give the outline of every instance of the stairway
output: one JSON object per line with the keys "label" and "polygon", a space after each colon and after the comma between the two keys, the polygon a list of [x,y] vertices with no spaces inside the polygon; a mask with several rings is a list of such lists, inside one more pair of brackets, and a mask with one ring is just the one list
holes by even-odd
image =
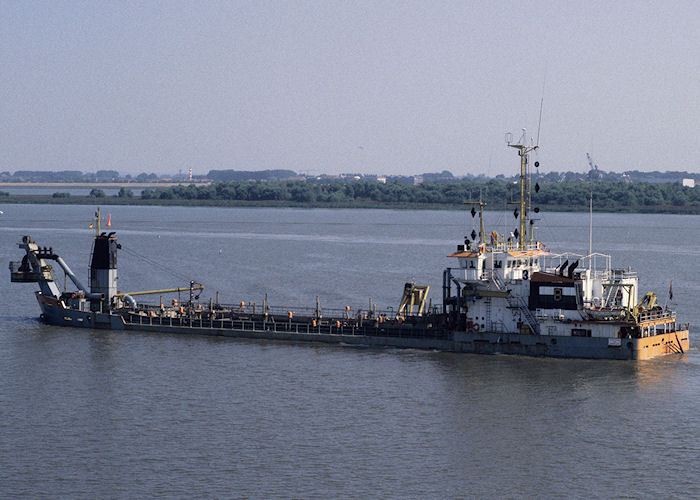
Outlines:
{"label": "stairway", "polygon": [[[507,302],[511,308],[518,309],[533,332],[539,335],[540,333],[540,327],[533,313],[529,309],[527,304],[523,298],[519,297],[515,297],[509,294],[507,298]],[[490,273],[489,277],[500,291],[507,291],[506,284],[497,273]],[[488,317],[490,321],[490,309],[491,305],[490,300],[487,303],[487,311],[489,315]]]}

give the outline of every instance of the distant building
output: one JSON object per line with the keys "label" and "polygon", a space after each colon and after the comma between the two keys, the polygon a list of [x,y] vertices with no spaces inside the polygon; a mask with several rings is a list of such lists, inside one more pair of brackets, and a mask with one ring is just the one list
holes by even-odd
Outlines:
{"label": "distant building", "polygon": [[378,183],[386,184],[387,180],[386,176],[378,176],[377,175],[376,180]]}
{"label": "distant building", "polygon": [[413,177],[413,184],[415,185],[422,184],[423,182],[423,177],[422,175],[418,175]]}
{"label": "distant building", "polygon": [[682,186],[692,188],[696,187],[695,186],[695,181],[694,179],[684,178],[682,181]]}

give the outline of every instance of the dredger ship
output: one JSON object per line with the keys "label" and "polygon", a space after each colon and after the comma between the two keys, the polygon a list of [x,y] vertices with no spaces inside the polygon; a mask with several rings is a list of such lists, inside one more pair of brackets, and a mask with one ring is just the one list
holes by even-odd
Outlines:
{"label": "dredger ship", "polygon": [[[689,350],[689,326],[678,322],[674,310],[658,304],[654,292],[640,296],[638,275],[633,271],[612,267],[611,256],[591,252],[587,255],[555,254],[534,238],[534,220],[530,218],[532,193],[529,156],[538,146],[527,146],[522,139],[519,144],[507,144],[516,149],[520,158],[520,195],[514,213],[520,224],[509,236],[484,230],[483,202],[470,202],[472,218],[479,214],[479,232],[472,231],[449,257],[457,264],[442,271],[442,304],[425,306],[429,287],[406,282],[397,312],[381,312],[370,302],[366,310],[351,311],[349,307],[333,314],[323,311],[317,298],[316,305],[304,310],[270,307],[266,295],[261,304],[223,305],[217,300],[198,301],[203,287],[196,283],[173,289],[126,293],[118,291],[117,254],[121,247],[114,232],[101,232],[99,209],[94,220],[95,232],[89,271],[89,288],[84,285],[52,247],[42,247],[26,235],[18,246],[26,252],[21,262],[10,262],[11,282],[38,283],[36,297],[42,310],[41,320],[53,325],[99,329],[126,330],[291,341],[305,341],[352,345],[425,349],[467,353],[504,354],[574,358],[641,360],[664,355],[681,355]],[[77,288],[73,291],[60,291],[53,264],[57,264]],[[136,298],[156,294],[161,296],[160,304],[139,303]],[[184,294],[186,299],[163,302],[163,295],[170,293]]]}

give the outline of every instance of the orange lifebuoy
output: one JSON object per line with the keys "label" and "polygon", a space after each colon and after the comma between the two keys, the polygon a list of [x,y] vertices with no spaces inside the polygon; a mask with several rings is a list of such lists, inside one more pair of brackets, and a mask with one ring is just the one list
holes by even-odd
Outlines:
{"label": "orange lifebuoy", "polygon": [[475,323],[472,324],[472,329],[476,332],[480,331],[479,330],[479,324]]}

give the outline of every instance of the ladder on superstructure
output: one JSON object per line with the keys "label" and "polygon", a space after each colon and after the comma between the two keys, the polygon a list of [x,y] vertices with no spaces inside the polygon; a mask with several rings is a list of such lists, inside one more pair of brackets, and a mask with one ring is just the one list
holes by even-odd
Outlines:
{"label": "ladder on superstructure", "polygon": [[[529,309],[529,307],[521,297],[513,297],[509,292],[506,298],[508,303],[511,308],[518,309],[524,317],[526,322],[533,332],[538,335],[540,334],[539,324],[534,315]],[[507,291],[505,284],[498,274],[492,272],[490,277],[492,281],[500,291]],[[490,306],[488,310],[490,311]]]}

